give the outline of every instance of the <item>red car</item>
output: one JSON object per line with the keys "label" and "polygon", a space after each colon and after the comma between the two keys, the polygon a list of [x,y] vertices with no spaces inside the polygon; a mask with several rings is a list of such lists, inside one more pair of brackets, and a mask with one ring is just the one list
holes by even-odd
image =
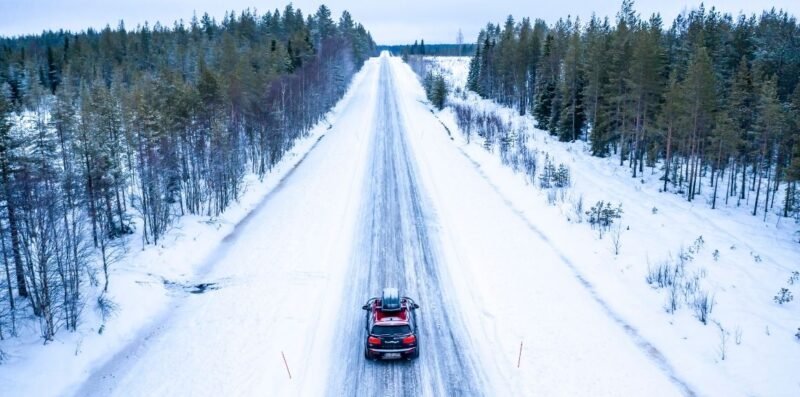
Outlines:
{"label": "red car", "polygon": [[420,307],[409,297],[400,297],[397,288],[385,288],[382,297],[371,298],[362,308],[367,312],[366,319],[367,338],[365,346],[365,357],[369,359],[397,359],[401,358],[412,359],[419,357],[419,345],[415,312]]}

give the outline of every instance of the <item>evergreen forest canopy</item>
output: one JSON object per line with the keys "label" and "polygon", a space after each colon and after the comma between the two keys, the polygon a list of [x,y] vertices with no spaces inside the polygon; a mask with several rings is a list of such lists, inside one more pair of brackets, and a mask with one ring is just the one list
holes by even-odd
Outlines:
{"label": "evergreen forest canopy", "polygon": [[408,57],[409,55],[436,56],[472,56],[475,52],[476,45],[467,43],[457,44],[425,44],[424,40],[416,41],[410,45],[382,45],[378,46],[378,51],[386,50],[396,56]]}
{"label": "evergreen forest canopy", "polygon": [[713,190],[710,205],[714,209],[722,198],[751,205],[753,216],[773,210],[785,217],[800,213],[797,186],[800,175],[800,29],[794,17],[774,9],[756,15],[734,17],[703,6],[678,17],[666,28],[658,14],[643,20],[635,11],[633,1],[625,0],[614,21],[593,17],[586,23],[568,18],[549,25],[542,20],[525,18],[517,22],[510,15],[503,26],[489,23],[479,35],[469,69],[468,88],[483,97],[517,109],[521,115],[531,113],[540,128],[564,141],[587,140],[593,156],[618,156],[620,165],[629,166],[632,177],[643,174],[645,165],[663,176],[663,190],[681,193],[691,202],[702,191],[704,178]]}
{"label": "evergreen forest canopy", "polygon": [[[220,23],[206,15],[167,27],[158,24],[127,30],[122,21],[117,27],[74,33],[62,31],[14,38],[0,38],[0,308],[0,339],[16,334],[19,317],[32,312],[45,342],[52,339],[58,329],[75,330],[91,290],[88,283],[105,292],[109,287],[108,269],[119,259],[134,229],[141,234],[143,244],[158,244],[174,219],[186,213],[216,217],[241,195],[246,172],[262,177],[277,163],[298,138],[303,137],[343,95],[353,75],[376,49],[370,34],[345,11],[336,22],[326,6],[307,16],[290,6],[261,15],[247,9],[238,15],[231,12]],[[96,301],[104,317],[114,305],[101,294]]]}

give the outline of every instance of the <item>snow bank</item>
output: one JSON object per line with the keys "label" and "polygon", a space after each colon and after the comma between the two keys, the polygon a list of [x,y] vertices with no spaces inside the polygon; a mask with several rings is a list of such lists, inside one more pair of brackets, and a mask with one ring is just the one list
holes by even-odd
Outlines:
{"label": "snow bank", "polygon": [[[43,345],[35,329],[21,329],[21,337],[0,342],[0,350],[7,352],[8,358],[0,367],[0,394],[23,396],[53,396],[73,392],[88,377],[114,362],[132,355],[140,354],[141,346],[154,335],[158,335],[163,325],[175,316],[176,310],[205,289],[223,289],[235,282],[232,277],[213,274],[221,258],[227,254],[239,233],[266,204],[274,191],[281,189],[287,179],[316,145],[325,143],[323,138],[336,123],[342,111],[352,103],[354,94],[351,89],[319,125],[312,129],[307,137],[299,140],[262,182],[253,174],[245,178],[246,189],[239,202],[228,209],[220,217],[186,216],[180,217],[158,246],[142,246],[139,234],[131,236],[128,253],[111,270],[108,298],[118,306],[114,314],[104,325],[93,299],[87,302],[78,332],[59,332],[53,342]],[[364,69],[353,78],[351,87],[360,86],[365,74]],[[189,330],[179,330],[187,341],[196,342]],[[203,357],[195,357],[190,360],[204,361]],[[33,327],[35,321],[27,321]]]}
{"label": "snow bank", "polygon": [[[584,281],[585,287],[608,305],[609,312],[619,317],[621,324],[630,324],[641,339],[653,345],[676,371],[676,375],[700,394],[719,395],[799,395],[800,383],[796,368],[800,367],[800,344],[795,335],[800,324],[800,301],[777,304],[773,299],[781,287],[800,295],[800,282],[789,283],[792,272],[800,270],[800,248],[795,237],[798,226],[794,221],[771,215],[766,221],[749,215],[748,204],[738,209],[733,202],[712,211],[708,205],[710,189],[705,188],[703,198],[691,204],[678,195],[659,192],[659,169],[647,170],[641,178],[632,179],[627,168],[617,166],[617,160],[592,157],[583,143],[559,143],[543,131],[535,129],[533,120],[468,93],[462,94],[469,59],[432,58],[447,74],[457,94],[450,100],[484,111],[497,113],[519,133],[529,134],[528,145],[539,152],[540,162],[546,153],[557,163],[564,163],[571,171],[572,187],[557,194],[531,185],[523,176],[502,165],[498,155],[485,149],[480,138],[467,144],[459,130],[451,108],[436,114],[453,134],[453,142],[495,188],[498,194],[574,267],[575,276]],[[695,283],[713,299],[714,305],[706,325],[699,321],[692,307],[680,298],[674,315],[666,311],[670,305],[669,288],[657,289],[645,282],[649,272],[664,263],[678,263],[682,257],[685,264],[685,282]],[[619,253],[615,254],[614,240],[610,234],[600,239],[575,209],[582,198],[584,212],[600,200],[622,205],[624,213],[619,222]],[[587,323],[585,332],[594,332],[593,326]]]}

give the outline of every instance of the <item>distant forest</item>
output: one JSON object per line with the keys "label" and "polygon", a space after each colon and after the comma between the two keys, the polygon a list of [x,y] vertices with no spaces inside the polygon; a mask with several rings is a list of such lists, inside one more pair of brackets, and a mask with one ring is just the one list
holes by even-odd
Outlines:
{"label": "distant forest", "polygon": [[773,9],[758,15],[733,16],[701,7],[679,16],[666,28],[659,14],[643,19],[635,12],[633,1],[625,0],[614,21],[593,16],[588,22],[567,18],[548,26],[546,21],[508,18],[503,25],[488,24],[476,40],[477,49],[469,67],[468,88],[482,96],[518,110],[520,114],[532,114],[540,128],[565,141],[587,140],[593,156],[616,156],[635,178],[648,168],[663,175],[663,190],[682,194],[691,202],[707,186],[713,189],[709,205],[714,209],[720,201],[750,204],[752,215],[766,214],[773,209],[786,217],[800,213],[797,184],[800,176],[800,28],[792,15]]}
{"label": "distant forest", "polygon": [[124,23],[99,30],[46,32],[40,35],[0,39],[0,276],[0,339],[16,335],[20,318],[33,316],[44,341],[52,340],[58,329],[76,330],[83,307],[94,299],[103,314],[113,305],[93,292],[109,289],[109,269],[129,244],[127,236],[137,232],[143,244],[159,244],[174,219],[186,213],[216,217],[241,196],[245,173],[263,177],[342,97],[353,75],[376,50],[371,35],[346,12],[335,22],[326,6],[307,16],[290,6],[261,15],[247,9],[239,15],[229,13],[219,22],[206,15],[170,26],[157,24],[128,29]]}
{"label": "distant forest", "polygon": [[408,45],[382,45],[378,46],[378,51],[387,51],[396,56],[420,55],[435,56],[470,56],[474,55],[477,46],[473,44],[425,44],[424,40],[420,40]]}

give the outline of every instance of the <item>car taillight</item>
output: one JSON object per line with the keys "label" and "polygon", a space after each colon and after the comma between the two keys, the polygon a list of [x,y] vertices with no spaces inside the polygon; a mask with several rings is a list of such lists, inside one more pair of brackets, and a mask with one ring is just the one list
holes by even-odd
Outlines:
{"label": "car taillight", "polygon": [[402,339],[402,343],[405,344],[411,344],[416,342],[416,338],[415,335],[411,335]]}
{"label": "car taillight", "polygon": [[368,344],[374,345],[378,345],[382,343],[381,342],[380,338],[370,336],[368,339]]}

